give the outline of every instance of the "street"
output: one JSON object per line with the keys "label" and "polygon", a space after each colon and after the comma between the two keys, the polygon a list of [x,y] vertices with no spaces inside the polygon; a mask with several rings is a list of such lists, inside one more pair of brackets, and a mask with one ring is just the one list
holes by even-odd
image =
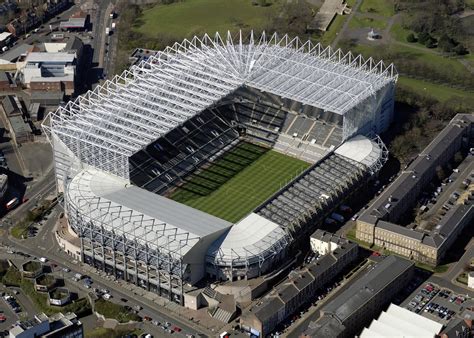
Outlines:
{"label": "street", "polygon": [[[54,208],[44,224],[40,229],[35,237],[24,240],[16,240],[10,236],[2,238],[3,246],[8,247],[12,247],[36,257],[44,257],[58,265],[58,269],[66,267],[72,271],[67,275],[72,277],[77,272],[83,275],[91,276],[94,282],[94,287],[99,288],[105,288],[111,291],[114,302],[124,297],[130,301],[120,304],[129,306],[140,305],[143,309],[139,312],[140,316],[148,316],[155,320],[162,322],[168,321],[182,329],[180,335],[201,333],[205,335],[212,336],[214,332],[205,330],[201,327],[194,326],[184,318],[180,318],[175,314],[167,311],[159,306],[153,301],[137,293],[132,293],[127,287],[128,283],[120,281],[115,281],[101,273],[97,273],[93,268],[76,261],[72,261],[70,256],[64,253],[59,247],[54,237],[53,228],[58,216],[62,211],[59,206]],[[150,323],[144,323],[148,330],[160,337],[166,334],[161,328],[155,326]],[[76,286],[86,292],[88,290],[80,283]]]}

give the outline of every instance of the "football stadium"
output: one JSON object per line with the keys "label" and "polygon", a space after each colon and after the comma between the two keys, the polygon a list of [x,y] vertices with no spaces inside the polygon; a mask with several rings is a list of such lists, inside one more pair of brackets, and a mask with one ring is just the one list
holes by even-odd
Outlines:
{"label": "football stadium", "polygon": [[393,66],[284,35],[228,35],[196,37],[168,47],[50,114],[43,127],[54,149],[55,170],[58,190],[64,193],[64,207],[70,229],[80,238],[82,261],[180,303],[187,288],[206,278],[214,281],[248,279],[274,272],[286,261],[295,247],[318,227],[332,211],[380,170],[388,156],[386,148],[377,135],[386,130],[393,118],[394,92],[398,75]]}

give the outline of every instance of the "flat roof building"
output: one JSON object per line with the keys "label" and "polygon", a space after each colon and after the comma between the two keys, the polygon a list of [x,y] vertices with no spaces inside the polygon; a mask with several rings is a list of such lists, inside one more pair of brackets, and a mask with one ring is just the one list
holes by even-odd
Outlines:
{"label": "flat roof building", "polygon": [[9,338],[33,338],[37,337],[44,338],[56,338],[65,337],[80,338],[84,337],[82,324],[74,313],[69,313],[65,314],[59,313],[53,315],[49,317],[43,313],[41,313],[34,316],[34,318],[30,320],[17,322],[14,327],[9,330]]}

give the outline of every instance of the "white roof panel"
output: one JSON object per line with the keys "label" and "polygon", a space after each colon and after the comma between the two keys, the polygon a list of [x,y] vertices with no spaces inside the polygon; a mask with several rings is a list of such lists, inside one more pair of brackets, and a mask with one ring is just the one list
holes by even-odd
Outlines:
{"label": "white roof panel", "polygon": [[281,246],[289,240],[284,230],[277,224],[255,213],[251,213],[233,226],[228,232],[213,243],[209,250],[208,259],[212,262],[231,265],[237,262],[248,261],[250,262],[261,257],[272,255]]}
{"label": "white roof panel", "polygon": [[342,145],[335,150],[336,154],[344,156],[357,162],[361,163],[370,168],[382,157],[383,150],[375,141],[371,140],[366,137],[362,135],[358,135],[343,143]]}
{"label": "white roof panel", "polygon": [[[217,34],[213,37],[206,36],[177,43],[127,71],[91,91],[52,114],[51,128],[61,137],[74,137],[91,144],[99,144],[121,156],[130,156],[175,127],[217,102],[243,85],[253,87],[339,114],[343,114],[388,83],[396,81],[397,75],[393,66],[347,53],[307,41],[303,42],[297,38],[291,39],[287,36],[269,35],[264,34],[258,38],[252,35],[246,42],[240,36],[236,38],[229,34],[224,38]],[[141,126],[147,126],[144,131]]]}
{"label": "white roof panel", "polygon": [[[161,247],[168,245],[173,251],[180,252],[181,256],[188,252],[199,239],[208,235],[224,230],[233,224],[216,217],[129,184],[128,181],[103,172],[92,169],[83,171],[76,175],[68,186],[67,193],[68,205],[73,205],[84,215],[88,215],[92,218],[101,219],[103,224],[110,230],[120,233],[128,234],[139,241],[152,246]],[[108,221],[103,219],[109,217]]]}
{"label": "white roof panel", "polygon": [[403,308],[394,304],[391,304],[388,309],[379,316],[379,318],[375,320],[370,324],[369,328],[365,328],[360,336],[362,338],[370,338],[374,337],[381,338],[385,337],[390,338],[432,338],[439,334],[444,324],[439,323]]}

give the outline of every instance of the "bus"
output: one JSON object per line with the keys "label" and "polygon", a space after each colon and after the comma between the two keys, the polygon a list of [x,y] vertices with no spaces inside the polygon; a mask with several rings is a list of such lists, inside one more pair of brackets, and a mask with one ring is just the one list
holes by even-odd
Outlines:
{"label": "bus", "polygon": [[6,204],[6,209],[9,210],[10,210],[16,206],[18,205],[19,201],[20,200],[16,197],[12,199]]}

